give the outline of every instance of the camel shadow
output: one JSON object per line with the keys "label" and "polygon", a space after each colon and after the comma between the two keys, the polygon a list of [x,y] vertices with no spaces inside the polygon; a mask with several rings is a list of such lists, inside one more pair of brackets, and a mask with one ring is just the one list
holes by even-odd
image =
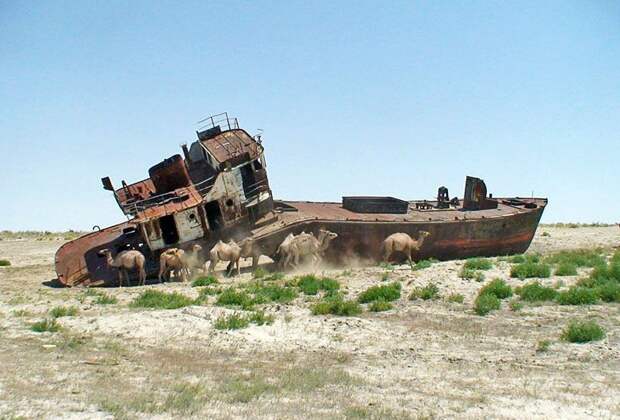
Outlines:
{"label": "camel shadow", "polygon": [[64,288],[68,286],[66,286],[60,282],[58,278],[54,278],[54,279],[47,280],[42,282],[42,285],[47,287],[54,288]]}

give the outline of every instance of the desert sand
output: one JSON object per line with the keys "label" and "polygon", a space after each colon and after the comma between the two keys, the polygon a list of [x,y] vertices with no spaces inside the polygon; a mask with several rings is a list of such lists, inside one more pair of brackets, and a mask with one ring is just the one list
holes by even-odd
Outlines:
{"label": "desert sand", "polygon": [[[554,303],[528,304],[514,312],[504,300],[501,309],[482,317],[473,313],[472,304],[481,286],[499,276],[515,287],[527,281],[509,278],[510,263],[493,257],[494,267],[484,273],[485,282],[458,278],[464,261],[439,262],[424,270],[412,271],[408,265],[324,269],[317,273],[338,280],[347,297],[353,299],[362,291],[385,280],[400,282],[404,291],[392,310],[376,313],[366,310],[359,316],[312,315],[309,308],[318,297],[301,295],[289,304],[264,304],[262,310],[274,316],[274,324],[220,331],[212,325],[218,317],[238,311],[208,303],[171,310],[132,309],[128,304],[145,289],[176,291],[195,298],[199,289],[177,282],[139,287],[105,288],[106,294],[118,298],[115,304],[102,305],[84,288],[54,288],[54,253],[63,240],[0,240],[0,259],[8,259],[13,264],[0,270],[0,418],[344,418],[620,418],[620,304],[609,303],[585,306],[560,306]],[[564,249],[603,247],[610,250],[620,245],[620,229],[614,226],[569,228],[540,227],[528,252],[545,254]],[[569,319],[594,319],[608,331],[604,340],[574,345],[559,338]],[[47,317],[51,307],[76,306],[78,314],[57,319],[62,331],[38,333],[31,330],[31,324]],[[439,286],[440,300],[407,300],[410,290],[431,282]],[[566,289],[589,271],[581,268],[578,276],[542,278],[544,284]],[[252,281],[252,273],[246,272],[238,277],[218,279],[225,285]],[[445,297],[458,292],[464,296],[464,303],[450,303]],[[536,351],[539,341],[550,340],[548,351]],[[299,273],[287,273],[288,280]]]}

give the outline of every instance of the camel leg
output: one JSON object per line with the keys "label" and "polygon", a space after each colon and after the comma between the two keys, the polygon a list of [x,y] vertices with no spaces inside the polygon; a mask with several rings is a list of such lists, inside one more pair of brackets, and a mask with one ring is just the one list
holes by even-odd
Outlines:
{"label": "camel leg", "polygon": [[259,256],[253,255],[252,258],[252,270],[255,270],[258,266],[258,264]]}
{"label": "camel leg", "polygon": [[119,288],[123,287],[122,286],[123,281],[124,271],[123,269],[119,268]]}
{"label": "camel leg", "polygon": [[158,276],[159,282],[162,283],[162,278],[166,270],[166,264],[165,260],[161,259],[160,262],[160,268]]}
{"label": "camel leg", "polygon": [[384,263],[388,264],[389,262],[389,258],[392,252],[389,246],[385,246],[383,259]]}
{"label": "camel leg", "polygon": [[237,270],[237,274],[239,277],[240,273],[240,259],[238,259],[236,260]]}
{"label": "camel leg", "polygon": [[143,266],[141,267],[140,268],[140,276],[141,282],[143,286],[145,285],[146,277],[146,272]]}

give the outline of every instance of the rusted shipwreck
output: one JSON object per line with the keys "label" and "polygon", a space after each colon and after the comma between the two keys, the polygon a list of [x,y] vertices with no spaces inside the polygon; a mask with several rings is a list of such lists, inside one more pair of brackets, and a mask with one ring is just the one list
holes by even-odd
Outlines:
{"label": "rusted shipwreck", "polygon": [[499,198],[487,193],[486,184],[479,178],[467,177],[463,199],[450,198],[446,187],[440,187],[436,200],[405,201],[391,197],[343,197],[342,202],[275,201],[268,181],[263,145],[260,136],[252,136],[238,125],[238,120],[224,113],[204,120],[205,125],[197,132],[197,139],[189,145],[182,145],[182,155],[175,155],[150,168],[148,179],[115,188],[108,177],[102,179],[104,188],[111,191],[128,221],[92,232],[65,244],[56,252],[55,263],[59,281],[67,286],[115,283],[117,278],[116,269],[109,267],[98,252],[105,248],[117,253],[127,249],[138,249],[145,255],[147,276],[157,276],[159,255],[169,247],[188,248],[198,242],[205,252],[219,240],[254,238],[255,249],[262,255],[275,257],[277,247],[289,233],[316,232],[323,228],[339,234],[331,244],[324,257],[334,264],[351,259],[377,261],[381,259],[381,243],[389,234],[403,231],[415,238],[421,230],[431,233],[417,254],[417,259],[433,257],[441,260],[479,256],[505,255],[524,252],[530,244],[547,202],[546,198]]}

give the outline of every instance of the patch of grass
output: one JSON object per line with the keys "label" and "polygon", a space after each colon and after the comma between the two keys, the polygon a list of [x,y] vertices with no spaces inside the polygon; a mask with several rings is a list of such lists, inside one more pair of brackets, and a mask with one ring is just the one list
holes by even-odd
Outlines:
{"label": "patch of grass", "polygon": [[30,328],[32,331],[40,333],[45,332],[58,332],[61,328],[60,324],[53,318],[50,319],[46,318],[46,319],[33,323]]}
{"label": "patch of grass", "polygon": [[0,259],[0,267],[2,267],[11,266],[11,262],[8,260],[4,259]]}
{"label": "patch of grass", "polygon": [[485,280],[485,276],[482,272],[478,271],[476,273],[475,271],[474,280],[477,282],[482,282]]}
{"label": "patch of grass", "polygon": [[199,296],[196,301],[197,303],[201,303],[205,302],[208,298],[210,296],[218,295],[224,291],[220,288],[210,287],[205,287],[200,290],[199,295]]}
{"label": "patch of grass", "polygon": [[233,314],[219,317],[214,323],[214,328],[221,330],[232,330],[246,328],[250,323],[249,317],[236,313]]}
{"label": "patch of grass", "polygon": [[12,311],[12,315],[16,317],[21,317],[19,318],[25,317],[29,317],[34,315],[32,312],[24,309],[18,309],[20,310],[16,310]]}
{"label": "patch of grass", "polygon": [[509,307],[513,312],[517,312],[523,309],[524,306],[523,303],[522,303],[517,300],[513,300],[509,303]]}
{"label": "patch of grass", "polygon": [[133,300],[130,306],[138,308],[169,309],[176,309],[194,304],[193,300],[186,296],[177,292],[168,293],[156,290],[146,290]]}
{"label": "patch of grass", "polygon": [[362,308],[356,301],[350,300],[343,300],[342,296],[338,295],[327,297],[321,301],[312,306],[311,310],[314,315],[322,315],[331,314],[341,316],[351,316],[359,314],[362,312]]}
{"label": "patch of grass", "polygon": [[274,319],[273,315],[267,314],[266,315],[264,311],[256,311],[254,312],[248,316],[250,322],[260,326],[265,325],[269,325],[273,324],[274,320]]}
{"label": "patch of grass", "polygon": [[310,274],[298,278],[296,282],[297,285],[304,294],[309,295],[315,295],[321,290],[331,293],[336,291],[340,289],[340,284],[335,280],[327,277],[319,278],[315,276]]}
{"label": "patch of grass", "polygon": [[369,310],[372,312],[378,312],[387,311],[393,309],[393,304],[383,299],[379,299],[374,301],[373,301],[371,305],[369,306]]}
{"label": "patch of grass", "polygon": [[518,254],[509,258],[509,262],[513,264],[532,263],[539,263],[540,261],[540,256],[536,254]]}
{"label": "patch of grass", "polygon": [[555,299],[558,293],[556,290],[550,287],[543,286],[537,281],[528,284],[519,288],[516,291],[520,296],[522,300],[530,302],[546,301],[550,301]]}
{"label": "patch of grass", "polygon": [[107,294],[103,292],[97,292],[96,297],[94,301],[94,303],[104,305],[112,304],[116,304],[118,301],[116,297]]}
{"label": "patch of grass", "polygon": [[551,236],[549,232],[545,231],[546,232],[543,232],[541,236],[544,237],[549,237]]}
{"label": "patch of grass", "polygon": [[180,384],[176,384],[171,391],[167,394],[162,407],[158,407],[160,412],[161,411],[168,413],[175,413],[183,415],[192,415],[199,411],[204,404],[207,398],[206,391],[203,385],[199,384],[182,383]]}
{"label": "patch of grass", "polygon": [[381,277],[381,281],[384,282],[388,281],[390,276],[390,272],[386,271],[387,272],[382,273]]}
{"label": "patch of grass", "polygon": [[609,281],[600,285],[596,287],[596,292],[601,299],[605,302],[620,302],[620,284],[618,283]]}
{"label": "patch of grass", "polygon": [[605,258],[601,255],[603,250],[597,249],[581,249],[579,250],[564,250],[553,254],[545,258],[545,262],[549,264],[568,265],[572,265],[576,267],[595,267],[605,265]]}
{"label": "patch of grass", "polygon": [[254,299],[247,293],[242,291],[237,291],[233,288],[229,288],[220,293],[216,301],[216,305],[225,306],[233,306],[240,307],[246,310],[251,309],[255,303]]}
{"label": "patch of grass", "polygon": [[248,288],[250,292],[254,293],[255,297],[254,299],[255,303],[277,302],[280,303],[289,303],[297,297],[297,292],[294,288],[285,286],[273,285],[256,284]]}
{"label": "patch of grass", "polygon": [[474,270],[487,270],[492,269],[493,265],[492,261],[486,258],[470,258],[465,261],[464,268]]}
{"label": "patch of grass", "polygon": [[276,272],[264,277],[263,276],[263,281],[276,281],[281,280],[285,278],[285,274],[280,272]]}
{"label": "patch of grass", "polygon": [[447,301],[453,303],[457,303],[462,304],[464,301],[464,296],[461,294],[451,294],[447,297]]}
{"label": "patch of grass", "polygon": [[557,300],[560,305],[582,305],[595,304],[598,300],[598,296],[595,290],[583,287],[577,287],[573,286],[566,291],[560,292],[557,296]]}
{"label": "patch of grass", "polygon": [[551,342],[550,340],[539,340],[537,344],[536,351],[537,353],[546,352],[548,351],[550,346]]}
{"label": "patch of grass", "polygon": [[267,382],[255,374],[250,374],[250,377],[237,377],[229,378],[225,383],[221,385],[219,390],[223,396],[223,398],[226,402],[233,403],[248,403],[258,397],[266,393],[275,392],[276,386]]}
{"label": "patch of grass", "polygon": [[200,287],[209,286],[213,284],[217,284],[218,280],[213,276],[209,275],[210,276],[202,276],[195,279],[191,284],[192,287]]}
{"label": "patch of grass", "polygon": [[384,262],[381,262],[377,265],[382,268],[390,271],[394,271],[395,268],[394,267],[392,264]]}
{"label": "patch of grass", "polygon": [[437,260],[430,258],[432,259],[424,259],[417,262],[411,267],[413,271],[416,271],[426,269],[430,267],[435,263],[437,262]]}
{"label": "patch of grass", "polygon": [[551,269],[549,265],[543,263],[526,262],[513,266],[510,273],[511,277],[523,279],[528,278],[546,278],[550,277],[551,273]]}
{"label": "patch of grass", "polygon": [[62,350],[76,350],[86,344],[90,339],[87,337],[73,334],[66,332],[61,333],[59,339],[55,343],[58,348]]}
{"label": "patch of grass", "polygon": [[595,321],[586,321],[572,320],[564,330],[561,337],[563,340],[574,343],[583,343],[600,340],[605,337],[605,332],[603,328],[598,325]]}
{"label": "patch of grass", "polygon": [[483,316],[491,312],[491,311],[500,309],[501,303],[499,299],[495,295],[491,294],[479,294],[474,303],[474,310],[477,315]]}
{"label": "patch of grass", "polygon": [[573,264],[564,262],[564,263],[559,264],[554,273],[557,276],[573,276],[577,275],[577,266]]}
{"label": "patch of grass", "polygon": [[505,299],[511,297],[513,294],[512,288],[502,279],[496,278],[486,285],[480,290],[479,294],[491,294],[495,296],[499,299]]}
{"label": "patch of grass", "polygon": [[418,287],[414,288],[409,296],[409,300],[423,299],[424,300],[434,300],[440,298],[438,287],[434,283],[430,283],[423,287]]}
{"label": "patch of grass", "polygon": [[50,315],[52,318],[56,318],[68,316],[73,316],[77,315],[78,311],[77,307],[72,306],[66,307],[60,306],[59,306],[52,308],[50,311]]}
{"label": "patch of grass", "polygon": [[476,275],[476,271],[472,269],[469,269],[463,266],[459,274],[459,277],[462,279],[467,280],[474,279]]}
{"label": "patch of grass", "polygon": [[373,286],[367,289],[358,296],[358,302],[363,303],[367,303],[381,299],[387,302],[393,301],[399,299],[401,295],[401,284],[397,282],[394,282],[387,285]]}
{"label": "patch of grass", "polygon": [[259,267],[255,269],[253,273],[253,278],[258,279],[262,278],[268,275],[269,274],[268,271],[261,267]]}

